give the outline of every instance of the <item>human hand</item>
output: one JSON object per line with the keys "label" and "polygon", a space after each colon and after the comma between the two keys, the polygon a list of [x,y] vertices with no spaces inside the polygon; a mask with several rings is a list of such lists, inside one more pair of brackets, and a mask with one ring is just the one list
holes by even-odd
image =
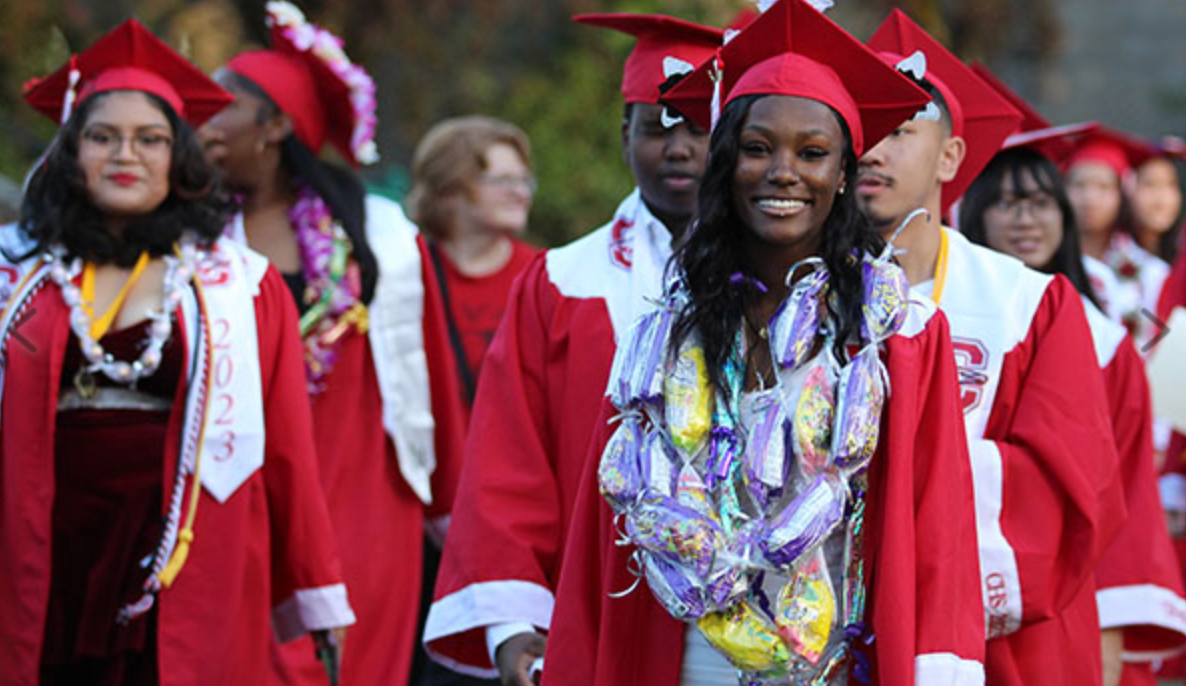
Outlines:
{"label": "human hand", "polygon": [[534,631],[520,633],[508,639],[498,646],[496,653],[496,664],[503,686],[535,686],[538,682],[532,677],[531,666],[536,659],[543,656],[546,644],[546,637]]}
{"label": "human hand", "polygon": [[1119,686],[1123,669],[1122,651],[1123,647],[1123,629],[1103,629],[1101,633],[1101,649],[1103,669],[1103,686]]}
{"label": "human hand", "polygon": [[1186,511],[1174,509],[1164,509],[1168,529],[1171,537],[1176,539],[1186,537]]}
{"label": "human hand", "polygon": [[324,667],[331,686],[337,686],[339,682],[340,668],[346,637],[346,627],[337,627],[331,629],[319,630],[311,632],[311,637],[314,643],[316,656]]}

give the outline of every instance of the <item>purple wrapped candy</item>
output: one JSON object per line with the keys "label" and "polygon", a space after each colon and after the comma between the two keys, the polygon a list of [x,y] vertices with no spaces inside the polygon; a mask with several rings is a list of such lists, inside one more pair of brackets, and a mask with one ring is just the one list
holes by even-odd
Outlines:
{"label": "purple wrapped candy", "polygon": [[811,273],[795,284],[790,295],[775,314],[771,347],[778,363],[785,368],[796,368],[806,361],[814,348],[821,323],[820,296],[828,281],[828,273],[822,269]]}
{"label": "purple wrapped candy", "polygon": [[671,496],[675,493],[676,482],[675,461],[661,433],[657,431],[652,431],[643,436],[640,460],[642,479],[648,492],[665,496]]}
{"label": "purple wrapped candy", "polygon": [[874,259],[867,257],[862,261],[862,273],[864,292],[862,335],[866,342],[877,342],[887,339],[899,330],[906,316],[909,289],[909,285],[903,270],[897,265],[887,260]]}
{"label": "purple wrapped candy", "polygon": [[636,419],[629,418],[621,422],[604,449],[598,469],[598,477],[601,493],[616,513],[621,514],[636,501],[643,486],[640,458],[643,442],[643,436],[640,424]]}
{"label": "purple wrapped candy", "polygon": [[745,464],[748,490],[758,507],[764,510],[767,503],[769,492],[782,487],[788,453],[787,448],[785,415],[782,401],[778,395],[772,395],[766,405],[758,408],[758,419],[745,444]]}
{"label": "purple wrapped candy", "polygon": [[611,373],[611,399],[614,405],[620,409],[626,409],[634,399],[633,382],[639,364],[638,360],[648,338],[654,335],[655,313],[649,313],[637,320],[631,328],[624,343],[618,350]]}
{"label": "purple wrapped candy", "polygon": [[663,360],[672,313],[666,309],[656,309],[640,317],[631,329],[625,346],[616,357],[611,378],[615,380],[611,386],[613,403],[620,409],[625,409],[638,400],[647,401],[656,399],[660,395],[663,372]]}
{"label": "purple wrapped candy", "polygon": [[811,368],[800,392],[792,425],[795,450],[805,475],[812,476],[822,471],[827,463],[831,446],[835,388],[826,355],[820,355],[820,362]]}
{"label": "purple wrapped candy", "polygon": [[746,595],[749,590],[749,579],[746,572],[754,566],[751,557],[758,548],[757,537],[763,532],[759,522],[753,521],[739,529],[731,541],[727,553],[717,556],[710,574],[707,589],[709,599],[716,610],[724,610]]}
{"label": "purple wrapped candy", "polygon": [[626,517],[626,530],[629,537],[637,546],[652,554],[664,557],[670,561],[685,566],[700,578],[707,578],[711,569],[718,543],[723,534],[718,524],[712,519],[665,496],[648,495]]}
{"label": "purple wrapped candy", "polygon": [[786,569],[797,561],[802,555],[821,543],[843,517],[845,505],[845,488],[839,478],[832,474],[824,473],[819,475],[802,491],[767,526],[767,531],[760,545],[766,559],[777,568]]}
{"label": "purple wrapped candy", "polygon": [[663,390],[663,382],[665,375],[665,366],[664,362],[668,345],[668,339],[673,317],[672,312],[664,307],[647,315],[654,318],[653,335],[649,338],[640,360],[640,373],[635,391],[635,398],[646,401],[652,401],[661,397]]}
{"label": "purple wrapped candy", "polygon": [[862,469],[872,457],[877,446],[881,416],[885,395],[885,371],[876,346],[871,345],[864,348],[840,374],[836,420],[833,430],[832,458],[834,466],[853,471]]}
{"label": "purple wrapped candy", "polygon": [[654,596],[675,619],[697,619],[703,616],[707,610],[703,591],[689,571],[678,565],[672,563],[660,556],[644,553],[645,576]]}

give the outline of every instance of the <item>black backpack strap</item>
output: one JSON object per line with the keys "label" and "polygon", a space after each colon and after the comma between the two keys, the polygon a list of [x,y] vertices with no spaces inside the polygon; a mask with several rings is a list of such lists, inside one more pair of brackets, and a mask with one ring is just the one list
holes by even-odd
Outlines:
{"label": "black backpack strap", "polygon": [[463,387],[467,404],[472,406],[476,393],[476,382],[473,371],[468,363],[463,346],[461,335],[454,317],[442,259],[439,246],[435,241],[429,240],[427,244],[435,272],[444,307],[450,341],[453,351],[456,365]]}

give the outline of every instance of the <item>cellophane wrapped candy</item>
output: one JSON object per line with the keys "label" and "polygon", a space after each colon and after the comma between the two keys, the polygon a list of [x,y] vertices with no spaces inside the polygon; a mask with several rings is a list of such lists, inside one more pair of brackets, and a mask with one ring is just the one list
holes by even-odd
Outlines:
{"label": "cellophane wrapped candy", "polygon": [[788,504],[784,510],[767,523],[768,528],[761,545],[766,560],[778,569],[788,569],[806,553],[811,551],[826,538],[843,517],[845,507],[846,491],[844,484],[837,476],[829,472],[824,472],[818,476]]}
{"label": "cellophane wrapped candy", "polygon": [[835,409],[835,386],[831,370],[825,359],[829,354],[820,354],[820,361],[810,368],[801,390],[792,423],[792,432],[795,449],[803,473],[813,476],[821,472],[828,462],[832,439],[832,426]]}
{"label": "cellophane wrapped candy", "polygon": [[668,447],[665,440],[660,432],[653,430],[648,432],[643,436],[640,457],[640,465],[643,482],[647,491],[658,495],[673,496],[675,492],[677,474],[675,464],[675,459]]}
{"label": "cellophane wrapped candy", "polygon": [[624,347],[615,359],[611,399],[615,406],[622,409],[635,405],[640,402],[653,402],[661,395],[664,366],[663,362],[673,313],[665,309],[657,309],[642,316],[630,330]]}
{"label": "cellophane wrapped candy", "polygon": [[707,611],[704,591],[697,579],[687,570],[680,565],[672,563],[660,556],[643,553],[646,579],[654,595],[674,618],[684,620],[701,618]]}
{"label": "cellophane wrapped candy", "polygon": [[764,673],[784,669],[790,659],[790,655],[777,630],[762,614],[751,606],[748,601],[743,601],[722,612],[708,613],[697,622],[697,626],[710,644],[720,652],[735,666],[744,671]]}
{"label": "cellophane wrapped candy", "polygon": [[727,608],[746,595],[749,589],[747,572],[751,571],[755,566],[754,556],[759,554],[758,538],[764,530],[759,521],[751,520],[737,530],[734,534],[725,553],[717,555],[709,579],[707,590],[713,609],[720,610]]}
{"label": "cellophane wrapped candy", "polygon": [[832,464],[845,470],[854,471],[862,469],[872,457],[878,442],[882,408],[885,396],[885,370],[876,345],[869,345],[857,354],[850,364],[843,369],[838,384],[837,422],[833,428]]}
{"label": "cellophane wrapped candy", "polygon": [[680,469],[677,484],[676,498],[679,503],[697,512],[706,517],[713,517],[712,511],[713,507],[708,489],[703,479],[691,462],[684,464]]}
{"label": "cellophane wrapped candy", "polygon": [[879,342],[887,339],[899,330],[906,316],[909,290],[909,285],[903,270],[897,265],[887,260],[866,257],[862,263],[862,274],[864,291],[862,333],[863,339],[867,342]]}
{"label": "cellophane wrapped candy", "polygon": [[643,488],[642,473],[640,459],[643,443],[643,433],[639,422],[633,418],[627,418],[620,423],[604,449],[599,466],[598,475],[600,490],[616,514],[621,514],[636,502]]}
{"label": "cellophane wrapped candy", "polygon": [[780,367],[796,369],[806,361],[815,347],[822,320],[820,295],[827,283],[827,271],[820,270],[803,277],[792,289],[791,294],[776,312],[771,329],[771,351]]}
{"label": "cellophane wrapped candy", "polygon": [[665,418],[672,443],[689,459],[695,456],[706,444],[712,427],[713,396],[707,373],[707,365],[703,348],[698,345],[684,345],[663,380],[663,395],[665,403]]}
{"label": "cellophane wrapped candy", "polygon": [[626,518],[626,530],[629,537],[637,546],[654,555],[664,557],[670,562],[684,566],[701,579],[706,579],[710,573],[718,544],[724,538],[720,527],[713,519],[680,504],[672,498],[656,495],[646,495]]}
{"label": "cellophane wrapped candy", "polygon": [[837,605],[834,591],[822,551],[818,549],[806,562],[796,567],[789,582],[778,592],[775,621],[781,636],[793,653],[813,665],[818,664],[828,644],[836,619]]}
{"label": "cellophane wrapped candy", "polygon": [[791,458],[787,445],[786,413],[780,396],[775,392],[757,409],[759,417],[745,443],[745,462],[747,486],[751,497],[759,509],[764,511],[768,503],[770,493],[782,487],[785,478],[787,461]]}

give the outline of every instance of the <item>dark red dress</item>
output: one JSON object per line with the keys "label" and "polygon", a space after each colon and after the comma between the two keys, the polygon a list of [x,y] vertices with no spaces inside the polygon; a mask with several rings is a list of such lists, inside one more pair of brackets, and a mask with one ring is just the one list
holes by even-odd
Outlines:
{"label": "dark red dress", "polygon": [[[100,685],[157,685],[156,609],[122,626],[115,620],[121,607],[138,598],[162,530],[162,477],[169,409],[183,372],[184,353],[176,335],[164,346],[162,363],[154,375],[138,382],[137,391],[163,400],[162,409],[71,409],[58,411],[55,429],[55,492],[53,508],[52,567],[42,658],[41,684]],[[105,335],[100,343],[118,359],[131,360],[138,358],[148,334],[147,321]],[[84,362],[77,340],[72,336],[66,350],[61,377],[63,394],[73,389],[75,374]],[[119,387],[105,376],[95,375],[100,387]]]}

